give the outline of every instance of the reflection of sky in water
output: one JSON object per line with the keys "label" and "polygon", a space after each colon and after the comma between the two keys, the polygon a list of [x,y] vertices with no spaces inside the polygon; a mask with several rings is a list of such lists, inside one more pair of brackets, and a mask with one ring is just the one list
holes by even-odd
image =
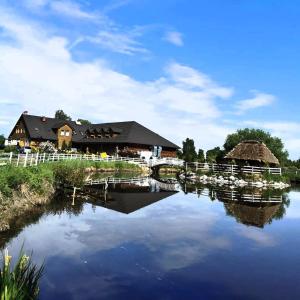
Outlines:
{"label": "reflection of sky in water", "polygon": [[291,299],[300,293],[299,283],[300,277],[300,258],[298,251],[300,244],[300,192],[290,192],[291,203],[283,219],[274,221],[263,229],[240,224],[231,216],[226,216],[223,203],[194,195],[186,195],[179,193],[128,215],[100,207],[93,210],[91,204],[86,204],[81,215],[73,216],[67,214],[45,216],[36,224],[27,227],[10,243],[9,248],[15,255],[25,239],[25,249],[33,249],[36,262],[46,259],[46,273],[43,279],[41,299],[97,299],[104,298],[115,299],[120,298],[143,299],[242,299]]}

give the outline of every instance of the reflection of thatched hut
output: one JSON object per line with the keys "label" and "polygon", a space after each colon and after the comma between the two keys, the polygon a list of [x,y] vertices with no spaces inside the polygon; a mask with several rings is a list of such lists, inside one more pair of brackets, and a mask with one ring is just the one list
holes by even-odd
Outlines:
{"label": "reflection of thatched hut", "polygon": [[239,164],[247,164],[255,166],[260,166],[264,165],[275,166],[279,165],[279,161],[270,150],[264,143],[259,141],[250,140],[248,141],[244,141],[240,143],[224,157],[229,160],[235,160]]}
{"label": "reflection of thatched hut", "polygon": [[238,222],[240,222],[244,224],[262,228],[273,219],[276,213],[280,207],[280,204],[272,205],[260,205],[240,203],[223,203],[228,213],[234,216]]}

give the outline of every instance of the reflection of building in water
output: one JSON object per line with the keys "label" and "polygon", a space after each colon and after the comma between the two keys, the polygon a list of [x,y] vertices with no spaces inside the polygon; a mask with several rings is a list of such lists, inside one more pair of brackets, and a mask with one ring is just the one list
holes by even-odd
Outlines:
{"label": "reflection of building in water", "polygon": [[238,222],[248,225],[254,226],[262,228],[268,223],[270,223],[280,209],[281,204],[265,204],[267,203],[262,204],[242,202],[228,202],[223,204],[228,214],[234,216]]}
{"label": "reflection of building in water", "polygon": [[229,190],[220,189],[218,190],[214,190],[213,193],[218,200],[223,202],[226,212],[230,215],[235,217],[237,221],[244,224],[258,227],[263,228],[267,224],[271,222],[275,217],[279,217],[282,212],[284,208],[283,199],[282,195],[278,195],[266,194],[262,190],[256,189],[240,190],[242,191],[234,190]]}
{"label": "reflection of building in water", "polygon": [[223,202],[227,214],[233,216],[239,222],[244,224],[263,228],[266,224],[271,223],[273,219],[279,219],[283,217],[285,213],[285,207],[289,200],[284,195],[284,191],[268,191],[256,188],[236,189],[232,189],[224,187],[208,187],[203,186],[195,188],[195,187],[186,187],[186,190],[191,193],[195,193],[201,196],[208,196],[212,200],[217,200]]}
{"label": "reflection of building in water", "polygon": [[88,196],[85,201],[94,205],[103,207],[123,213],[128,214],[166,198],[178,193],[173,184],[169,186],[170,190],[166,189],[167,185],[161,184],[157,181],[151,178],[149,178],[140,182],[132,183],[128,182],[114,183],[110,183],[107,190],[104,190],[102,185],[94,185],[85,187],[85,192]]}

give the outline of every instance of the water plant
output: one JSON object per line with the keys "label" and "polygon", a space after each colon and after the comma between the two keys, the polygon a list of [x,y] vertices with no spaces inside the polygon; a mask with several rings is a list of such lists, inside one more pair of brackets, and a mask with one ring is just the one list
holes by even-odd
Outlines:
{"label": "water plant", "polygon": [[3,256],[3,261],[2,266],[0,269],[0,300],[33,300],[38,298],[39,292],[39,282],[43,274],[44,266],[38,267],[32,262],[31,257],[24,254],[23,249],[21,249],[18,260],[13,267],[12,262],[12,258],[9,254],[7,250],[4,251]]}

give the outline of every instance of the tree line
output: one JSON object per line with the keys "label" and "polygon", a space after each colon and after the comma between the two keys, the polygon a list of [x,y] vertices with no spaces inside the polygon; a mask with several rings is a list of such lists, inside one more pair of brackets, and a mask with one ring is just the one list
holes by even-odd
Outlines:
{"label": "tree line", "polygon": [[188,162],[194,162],[196,161],[201,162],[218,163],[222,163],[226,154],[232,150],[236,146],[241,142],[247,140],[256,140],[264,142],[266,145],[278,159],[281,165],[286,166],[295,166],[300,167],[300,160],[294,161],[289,160],[289,155],[288,151],[284,148],[284,144],[280,138],[272,136],[270,133],[260,129],[254,129],[246,128],[244,129],[240,129],[233,133],[228,135],[226,139],[222,148],[218,147],[204,151],[202,148],[197,151],[193,139],[187,138],[182,144],[182,149],[177,152],[178,157]]}

